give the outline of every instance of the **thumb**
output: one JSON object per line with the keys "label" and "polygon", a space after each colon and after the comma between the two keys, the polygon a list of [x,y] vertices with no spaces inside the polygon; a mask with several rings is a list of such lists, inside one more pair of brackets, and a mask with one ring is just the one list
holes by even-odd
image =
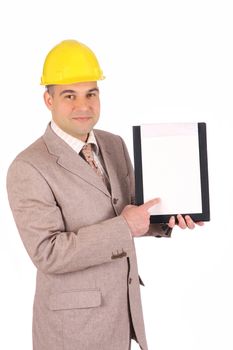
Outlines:
{"label": "thumb", "polygon": [[152,207],[160,202],[160,198],[155,198],[153,199],[148,201],[141,205],[142,208],[146,210],[148,210]]}

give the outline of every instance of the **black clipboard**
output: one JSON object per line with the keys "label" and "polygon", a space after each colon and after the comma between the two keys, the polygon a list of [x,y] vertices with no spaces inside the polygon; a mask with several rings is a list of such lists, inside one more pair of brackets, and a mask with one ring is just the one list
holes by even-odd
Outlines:
{"label": "black clipboard", "polygon": [[167,223],[172,215],[176,216],[177,214],[188,215],[196,222],[210,220],[209,186],[208,175],[207,142],[206,123],[168,123],[146,124],[133,126],[134,163],[135,173],[135,197],[137,206],[142,204],[148,200],[157,197],[161,197],[161,203],[151,209],[151,214],[150,219],[151,223]]}

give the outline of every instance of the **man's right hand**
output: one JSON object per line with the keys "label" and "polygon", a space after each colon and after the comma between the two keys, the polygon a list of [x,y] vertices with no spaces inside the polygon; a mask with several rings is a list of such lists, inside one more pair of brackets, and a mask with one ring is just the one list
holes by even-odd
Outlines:
{"label": "man's right hand", "polygon": [[156,198],[151,200],[150,200],[139,206],[131,205],[127,205],[123,210],[121,214],[125,219],[131,231],[132,236],[141,236],[147,233],[150,223],[150,216],[149,209],[160,202],[160,198]]}

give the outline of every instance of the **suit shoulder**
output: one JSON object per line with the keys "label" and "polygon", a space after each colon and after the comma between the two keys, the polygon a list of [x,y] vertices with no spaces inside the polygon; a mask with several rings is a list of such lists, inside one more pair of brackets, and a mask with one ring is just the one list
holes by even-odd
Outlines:
{"label": "suit shoulder", "polygon": [[43,139],[43,137],[40,137],[30,145],[18,154],[12,162],[12,164],[13,164],[18,161],[22,161],[33,164],[40,160],[40,159],[45,157],[46,154],[48,154],[47,148],[45,143]]}
{"label": "suit shoulder", "polygon": [[115,142],[113,141],[118,142],[122,143],[121,142],[123,141],[121,137],[121,136],[114,134],[113,133],[98,129],[94,129],[94,132],[98,139],[99,138],[104,139],[108,141]]}
{"label": "suit shoulder", "polygon": [[95,129],[94,131],[98,142],[100,146],[109,148],[110,147],[112,148],[110,149],[117,151],[121,150],[123,153],[124,154],[128,152],[126,144],[122,137],[120,136],[106,131]]}

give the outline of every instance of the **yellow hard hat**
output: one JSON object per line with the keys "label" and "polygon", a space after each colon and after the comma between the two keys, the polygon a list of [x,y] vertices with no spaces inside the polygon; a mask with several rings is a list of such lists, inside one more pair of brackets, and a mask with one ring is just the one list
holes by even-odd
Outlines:
{"label": "yellow hard hat", "polygon": [[43,73],[41,79],[41,85],[55,85],[70,84],[80,82],[84,82],[102,80],[104,79],[103,73],[100,67],[96,57],[94,53],[85,45],[75,40],[64,40],[53,48],[48,54],[45,60],[43,68]]}

